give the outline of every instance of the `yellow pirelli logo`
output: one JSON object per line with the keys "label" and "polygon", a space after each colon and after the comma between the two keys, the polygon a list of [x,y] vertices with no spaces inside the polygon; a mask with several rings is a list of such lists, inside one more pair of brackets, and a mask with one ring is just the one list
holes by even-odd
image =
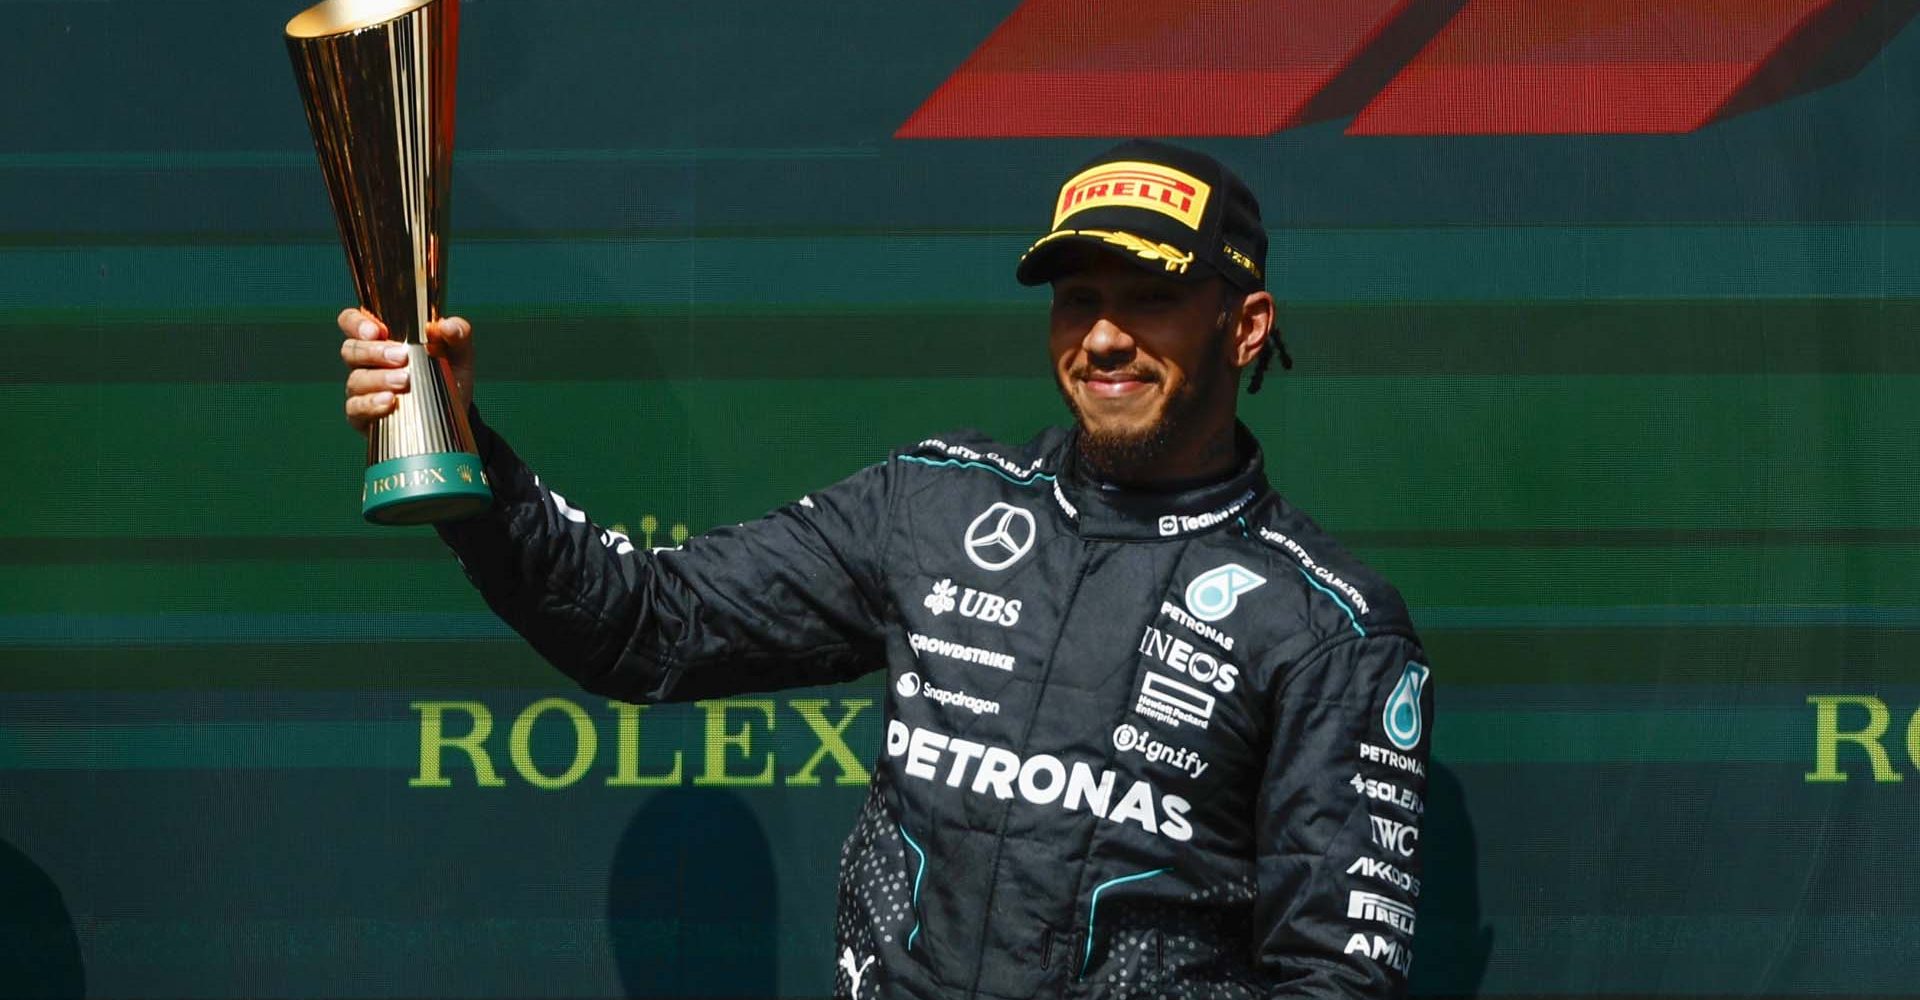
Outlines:
{"label": "yellow pirelli logo", "polygon": [[1093,167],[1071,178],[1061,190],[1053,226],[1058,229],[1064,220],[1083,210],[1107,206],[1135,207],[1157,212],[1175,219],[1198,232],[1210,192],[1210,186],[1189,175],[1165,166],[1142,162],[1112,162]]}

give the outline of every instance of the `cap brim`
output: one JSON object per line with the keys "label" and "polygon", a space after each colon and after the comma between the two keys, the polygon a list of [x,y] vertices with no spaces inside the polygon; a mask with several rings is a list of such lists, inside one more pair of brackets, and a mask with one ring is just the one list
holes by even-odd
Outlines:
{"label": "cap brim", "polygon": [[1042,238],[1022,257],[1016,269],[1016,279],[1023,285],[1032,286],[1046,283],[1081,267],[1094,253],[1106,254],[1134,264],[1144,270],[1181,282],[1201,281],[1213,275],[1214,269],[1190,251],[1121,230],[1059,229]]}

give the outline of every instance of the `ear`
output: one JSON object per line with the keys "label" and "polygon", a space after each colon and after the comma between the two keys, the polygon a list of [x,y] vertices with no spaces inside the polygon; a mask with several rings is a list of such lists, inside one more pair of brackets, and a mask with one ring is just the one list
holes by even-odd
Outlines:
{"label": "ear", "polygon": [[1232,361],[1235,369],[1243,369],[1258,358],[1269,337],[1275,333],[1276,306],[1272,294],[1263,290],[1246,295],[1238,311],[1238,322],[1233,331],[1231,342]]}

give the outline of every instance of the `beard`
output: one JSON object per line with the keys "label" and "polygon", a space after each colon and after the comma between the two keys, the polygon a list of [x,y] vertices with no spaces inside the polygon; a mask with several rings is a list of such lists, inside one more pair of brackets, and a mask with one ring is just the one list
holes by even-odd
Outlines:
{"label": "beard", "polygon": [[[1151,479],[1155,470],[1176,450],[1190,439],[1205,388],[1188,379],[1162,400],[1157,413],[1144,425],[1120,427],[1095,427],[1068,387],[1084,376],[1084,371],[1076,371],[1058,385],[1067,406],[1076,418],[1076,451],[1085,468],[1098,480],[1120,483]],[[1153,374],[1143,374],[1143,378],[1160,387],[1165,383]]]}
{"label": "beard", "polygon": [[1180,409],[1177,398],[1167,398],[1153,422],[1144,426],[1120,428],[1095,428],[1073,398],[1069,395],[1066,401],[1075,414],[1078,433],[1076,442],[1079,455],[1088,470],[1101,480],[1118,481],[1140,478],[1139,473],[1160,463],[1170,451],[1178,429]]}

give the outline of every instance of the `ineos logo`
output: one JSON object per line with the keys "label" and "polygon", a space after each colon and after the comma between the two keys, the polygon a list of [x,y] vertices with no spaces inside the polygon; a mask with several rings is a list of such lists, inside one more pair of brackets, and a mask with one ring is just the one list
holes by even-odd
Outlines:
{"label": "ineos logo", "polygon": [[996,502],[972,521],[965,534],[964,547],[969,558],[976,566],[989,571],[1000,571],[1017,562],[1032,548],[1036,534],[1034,518],[1028,510],[1003,502]]}

